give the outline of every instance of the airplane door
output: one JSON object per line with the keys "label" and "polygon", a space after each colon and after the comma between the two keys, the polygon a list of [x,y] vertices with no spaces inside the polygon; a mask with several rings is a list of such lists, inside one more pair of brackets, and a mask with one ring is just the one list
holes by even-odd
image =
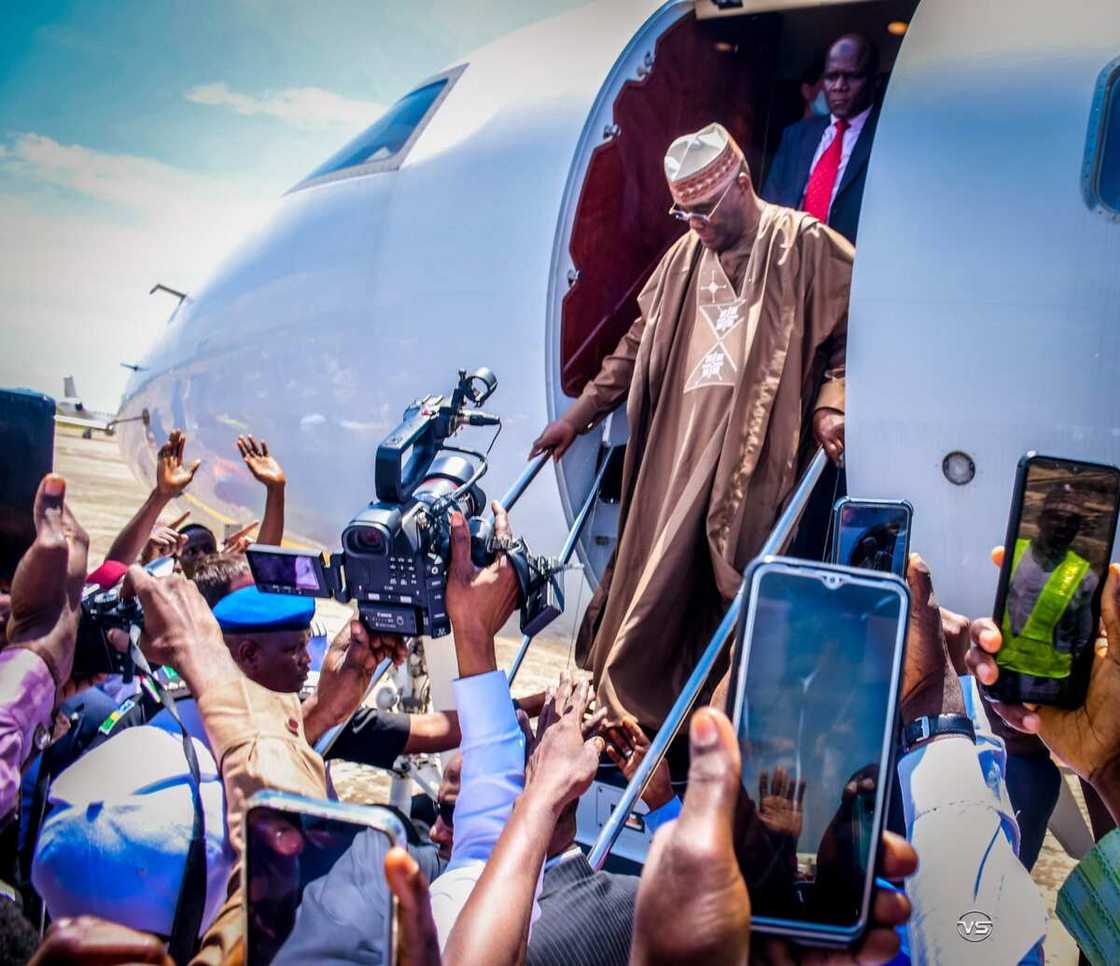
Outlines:
{"label": "airplane door", "polygon": [[912,546],[929,560],[942,604],[973,616],[990,613],[997,576],[988,551],[1003,539],[1016,462],[1028,450],[1111,463],[1120,463],[1120,220],[1082,184],[1102,162],[1105,180],[1118,176],[1119,152],[1102,157],[1110,81],[1120,49],[1120,22],[1114,0],[1089,0],[1057,10],[1046,0],[992,0],[964,5],[956,0],[923,0],[896,64],[880,120],[863,203],[850,313],[848,356],[848,482],[852,495],[909,499],[916,508]]}

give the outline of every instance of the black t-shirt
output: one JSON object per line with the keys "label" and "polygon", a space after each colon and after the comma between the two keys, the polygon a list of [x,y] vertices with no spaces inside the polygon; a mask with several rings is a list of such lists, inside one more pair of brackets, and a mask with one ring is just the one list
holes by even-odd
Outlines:
{"label": "black t-shirt", "polygon": [[329,760],[340,759],[386,769],[391,768],[396,758],[403,753],[410,733],[410,721],[408,715],[364,707],[359,709],[342,729],[331,747],[324,757]]}

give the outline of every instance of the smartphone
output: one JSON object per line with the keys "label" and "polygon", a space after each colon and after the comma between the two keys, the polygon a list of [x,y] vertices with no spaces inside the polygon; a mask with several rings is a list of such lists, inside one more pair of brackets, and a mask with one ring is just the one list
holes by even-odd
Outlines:
{"label": "smartphone", "polygon": [[1034,702],[1072,708],[1081,706],[1086,698],[1099,622],[1101,598],[1116,535],[1120,496],[1120,469],[1113,466],[1039,455],[1030,451],[1018,465],[993,614],[1004,638],[996,659],[1001,671],[996,685],[983,688],[989,696],[1010,703]]}
{"label": "smartphone", "polygon": [[0,451],[4,456],[0,463],[0,587],[9,585],[19,561],[29,548],[35,537],[33,513],[34,497],[42,478],[52,470],[53,460],[55,403],[50,397],[26,390],[2,389],[0,393]]}
{"label": "smartphone", "polygon": [[844,497],[836,502],[833,512],[833,536],[831,562],[852,567],[892,573],[905,578],[909,550],[913,508],[908,501],[860,500]]}
{"label": "smartphone", "polygon": [[742,751],[742,804],[735,845],[752,900],[752,928],[812,945],[844,947],[857,943],[869,923],[877,849],[887,814],[897,736],[897,706],[909,609],[909,592],[904,582],[896,575],[777,557],[757,559],[747,571],[748,598],[739,623],[733,655],[729,709]]}
{"label": "smartphone", "polygon": [[396,962],[396,903],[384,876],[384,858],[389,849],[407,840],[401,821],[389,809],[316,799],[266,790],[253,796],[246,811],[244,831],[245,855],[242,871],[244,927],[247,965],[356,962],[389,966]]}
{"label": "smartphone", "polygon": [[332,596],[330,586],[326,576],[323,555],[273,546],[263,547],[259,545],[248,548],[247,555],[250,567],[255,583],[262,592],[328,598]]}

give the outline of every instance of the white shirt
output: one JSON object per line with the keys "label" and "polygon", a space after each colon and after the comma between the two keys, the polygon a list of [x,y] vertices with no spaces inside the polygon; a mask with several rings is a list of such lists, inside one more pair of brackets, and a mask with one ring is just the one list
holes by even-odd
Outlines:
{"label": "white shirt", "polygon": [[[843,179],[844,173],[855,145],[873,108],[869,107],[861,113],[849,119],[849,126],[844,133],[840,162],[830,201],[830,207],[835,198]],[[810,167],[810,177],[822,156],[835,139],[836,133],[835,125],[839,119],[834,115],[830,115],[830,123],[825,129],[816,149]]]}
{"label": "white shirt", "polygon": [[[977,738],[975,746],[965,737],[941,737],[903,756],[897,763],[908,836],[919,856],[919,869],[905,884],[914,909],[908,926],[912,962],[985,966],[997,963],[1042,963],[1041,942],[1046,937],[1047,910],[1041,894],[1017,856],[1018,828],[1005,787],[1006,754],[1001,740],[992,734],[972,677],[961,678],[967,712],[973,720]],[[986,914],[993,924],[988,938],[982,942],[966,942],[959,933],[958,919],[971,911]]]}
{"label": "white shirt", "polygon": [[[432,884],[430,890],[431,907],[441,949],[445,947],[457,918],[467,901],[512,813],[514,802],[523,790],[525,757],[524,735],[517,721],[505,672],[500,670],[453,681],[461,733],[462,769],[460,791],[455,807],[455,826],[452,853],[448,868]],[[534,899],[532,922],[539,918],[539,909]]]}

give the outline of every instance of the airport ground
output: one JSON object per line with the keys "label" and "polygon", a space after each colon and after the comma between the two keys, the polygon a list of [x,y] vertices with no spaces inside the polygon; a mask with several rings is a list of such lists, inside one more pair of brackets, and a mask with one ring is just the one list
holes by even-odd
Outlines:
{"label": "airport ground", "polygon": [[[115,439],[98,436],[86,440],[76,432],[60,428],[56,429],[55,468],[67,479],[69,500],[76,515],[91,536],[90,569],[100,563],[117,533],[146,496],[147,490],[134,477],[120,456]],[[1046,966],[1074,966],[1077,962],[1077,947],[1053,914],[1058,889],[1075,864],[1049,832],[1032,875],[1044,895],[1051,917],[1046,944]],[[571,667],[571,640],[548,636],[534,643],[519,674],[515,692],[530,693],[546,689],[565,667]],[[373,804],[387,801],[389,784],[386,774],[373,768],[337,763],[332,768],[332,780],[340,796],[349,801]],[[164,511],[167,522],[189,509],[192,521],[211,525],[220,536],[223,528],[196,506],[182,501]],[[330,630],[337,629],[350,612],[335,602],[320,602],[317,618]],[[519,644],[519,637],[507,633],[498,640],[498,660],[501,667],[511,664]],[[1063,768],[1063,779],[1070,785],[1084,815],[1084,805],[1076,778]]]}

